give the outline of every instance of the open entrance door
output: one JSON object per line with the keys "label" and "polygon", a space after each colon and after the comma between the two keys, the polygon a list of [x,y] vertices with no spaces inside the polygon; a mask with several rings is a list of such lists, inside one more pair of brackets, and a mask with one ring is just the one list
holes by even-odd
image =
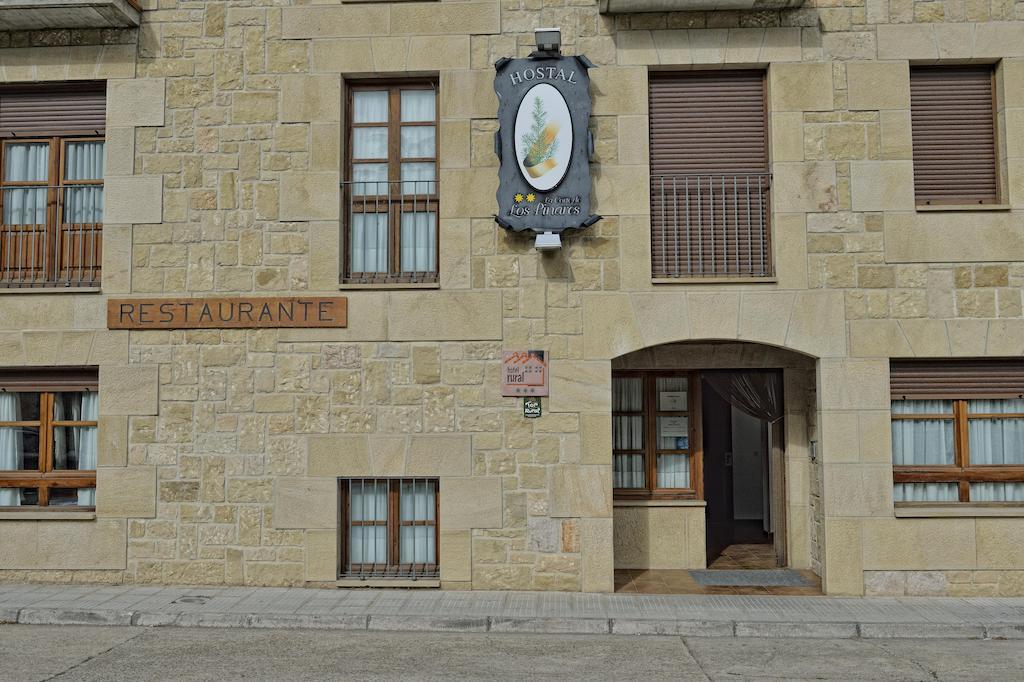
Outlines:
{"label": "open entrance door", "polygon": [[705,374],[702,378],[702,437],[706,510],[707,564],[709,568],[735,568],[768,569],[786,565],[785,555],[782,471],[782,427],[780,418],[768,419],[770,411],[761,405],[759,417],[751,414],[756,395],[736,396],[737,390],[743,394],[743,383],[737,389],[722,375],[711,381]]}

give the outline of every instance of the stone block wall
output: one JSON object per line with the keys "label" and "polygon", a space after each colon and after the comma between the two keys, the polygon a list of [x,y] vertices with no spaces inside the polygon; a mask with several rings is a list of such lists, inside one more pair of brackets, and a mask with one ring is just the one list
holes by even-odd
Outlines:
{"label": "stone block wall", "polygon": [[[743,341],[802,352],[813,366],[786,377],[794,430],[787,449],[790,556],[822,573],[828,592],[855,594],[917,583],[916,573],[942,574],[948,594],[1020,570],[1024,558],[996,549],[1019,535],[1020,519],[896,519],[891,496],[887,357],[1024,354],[1021,288],[1024,280],[1024,2],[814,1],[797,10],[600,16],[595,0],[492,0],[328,4],[144,0],[143,26],[136,31],[0,32],[0,83],[95,78],[108,80],[107,197],[102,292],[0,293],[0,342],[6,366],[96,364],[101,375],[101,446],[97,520],[0,522],[0,540],[64,533],[69,547],[108,546],[108,556],[71,567],[46,554],[0,556],[0,579],[282,585],[333,584],[337,547],[335,477],[428,474],[441,478],[442,585],[452,588],[611,590],[613,564],[609,392],[612,359],[637,350],[679,341]],[[349,290],[350,327],[343,330],[109,332],[101,329],[106,295],[337,294],[341,259],[338,193],[344,148],[342,97],[353,78],[434,75],[439,82],[440,282],[435,290]],[[651,281],[646,77],[652,68],[767,67],[776,281],[756,284],[657,284]],[[593,59],[594,208],[605,220],[566,239],[562,252],[540,256],[527,239],[501,231],[492,220],[497,179],[492,61],[531,52],[535,26],[562,26],[564,51]],[[1001,158],[1006,204],[999,211],[917,212],[913,203],[908,84],[909,65],[940,60],[1001,62],[997,72]],[[499,353],[520,348],[545,348],[553,359],[552,395],[540,420],[523,420],[518,401],[498,395]],[[934,538],[952,538],[957,552],[932,554]],[[691,347],[679,363],[707,358]]]}

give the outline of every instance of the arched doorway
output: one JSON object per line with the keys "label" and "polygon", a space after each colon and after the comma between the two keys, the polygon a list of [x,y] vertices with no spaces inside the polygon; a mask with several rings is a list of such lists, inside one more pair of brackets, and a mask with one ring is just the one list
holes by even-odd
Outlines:
{"label": "arched doorway", "polygon": [[812,570],[817,552],[813,518],[821,516],[820,499],[815,490],[816,471],[809,452],[815,426],[815,359],[791,350],[747,342],[690,342],[664,344],[631,352],[612,360],[612,446],[616,588],[622,591],[721,593],[820,593],[820,582]]}

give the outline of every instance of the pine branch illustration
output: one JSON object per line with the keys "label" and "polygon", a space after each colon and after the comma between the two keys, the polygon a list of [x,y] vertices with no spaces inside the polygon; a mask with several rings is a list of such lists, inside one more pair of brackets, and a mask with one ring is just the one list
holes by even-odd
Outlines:
{"label": "pine branch illustration", "polygon": [[522,137],[522,153],[524,157],[530,156],[533,149],[541,140],[546,121],[546,113],[543,108],[543,104],[540,97],[535,97],[531,114],[532,119],[531,131]]}
{"label": "pine branch illustration", "polygon": [[532,113],[532,125],[529,133],[523,136],[523,146],[522,151],[525,165],[532,166],[542,163],[554,156],[558,149],[557,128],[547,123],[547,115],[540,97],[535,97]]}

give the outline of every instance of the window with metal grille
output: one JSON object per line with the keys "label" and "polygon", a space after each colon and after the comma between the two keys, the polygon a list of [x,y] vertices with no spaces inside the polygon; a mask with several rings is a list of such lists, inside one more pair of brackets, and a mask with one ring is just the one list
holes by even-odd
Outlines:
{"label": "window with metal grille", "polygon": [[345,263],[343,280],[350,283],[437,282],[438,263],[437,103],[436,82],[410,81],[362,83],[349,87],[347,114],[348,128],[347,167],[343,187]]}
{"label": "window with metal grille", "polygon": [[764,71],[713,71],[651,73],[649,90],[652,272],[654,278],[723,277],[756,277],[772,275],[769,220],[770,206]]}
{"label": "window with metal grille", "polygon": [[438,480],[433,478],[351,478],[339,480],[342,537],[341,578],[438,578]]}
{"label": "window with metal grille", "polygon": [[0,287],[96,286],[100,281],[101,250],[103,215],[103,187],[105,87],[102,83],[0,87]]}
{"label": "window with metal grille", "polygon": [[961,503],[1024,504],[1024,362],[1019,360],[911,361],[890,362],[892,453],[894,472],[894,502],[898,505]]}
{"label": "window with metal grille", "polygon": [[92,509],[95,505],[98,407],[97,374],[95,369],[0,371],[0,507],[5,511]]}
{"label": "window with metal grille", "polygon": [[993,66],[975,66],[911,67],[910,84],[915,195],[917,204],[976,204],[995,203],[999,201],[994,103]]}

